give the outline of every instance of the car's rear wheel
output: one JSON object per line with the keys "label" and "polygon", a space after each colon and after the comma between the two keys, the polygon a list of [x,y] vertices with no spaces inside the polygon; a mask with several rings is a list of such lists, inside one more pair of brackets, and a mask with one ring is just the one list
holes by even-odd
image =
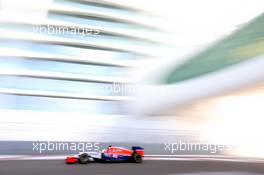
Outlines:
{"label": "car's rear wheel", "polygon": [[84,153],[80,155],[78,160],[79,160],[80,165],[81,164],[85,164],[89,163],[90,156],[88,154]]}
{"label": "car's rear wheel", "polygon": [[133,162],[138,163],[142,163],[142,156],[136,153],[134,153],[133,152],[132,157]]}

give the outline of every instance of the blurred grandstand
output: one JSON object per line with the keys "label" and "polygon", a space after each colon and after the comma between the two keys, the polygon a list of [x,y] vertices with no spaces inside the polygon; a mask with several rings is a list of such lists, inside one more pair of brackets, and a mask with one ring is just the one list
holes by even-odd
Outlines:
{"label": "blurred grandstand", "polygon": [[[177,121],[181,121],[192,122],[197,128],[197,133],[199,133],[199,139],[203,141],[235,146],[226,153],[231,154],[247,156],[264,157],[263,149],[264,143],[262,139],[263,128],[262,125],[264,112],[261,105],[264,104],[264,88],[263,84],[264,78],[264,32],[264,14],[262,14],[233,32],[228,36],[215,43],[211,46],[195,55],[180,63],[174,64],[170,63],[165,65],[167,69],[162,66],[153,72],[149,80],[152,84],[152,91],[143,91],[136,94],[137,98],[131,111],[135,111],[138,115],[179,117]],[[160,72],[157,77],[154,72]]]}
{"label": "blurred grandstand", "polygon": [[[112,83],[123,84],[130,84],[137,81],[131,76],[134,70],[151,59],[157,58],[164,48],[169,47],[156,39],[158,35],[162,35],[161,30],[154,25],[159,18],[135,8],[108,1],[79,0],[29,1],[2,1],[0,33],[1,40],[0,45],[0,87],[1,129],[0,140],[66,140],[70,139],[77,140],[83,139],[87,140],[100,139],[100,133],[108,132],[106,126],[113,127],[113,130],[124,127],[114,123],[120,118],[124,117],[120,103],[133,99],[124,93],[113,93],[111,89]],[[69,131],[69,128],[73,125],[77,127]]]}

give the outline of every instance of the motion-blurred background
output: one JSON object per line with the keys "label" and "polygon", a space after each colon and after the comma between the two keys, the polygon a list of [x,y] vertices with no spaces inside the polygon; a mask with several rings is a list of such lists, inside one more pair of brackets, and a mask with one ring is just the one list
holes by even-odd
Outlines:
{"label": "motion-blurred background", "polygon": [[[188,1],[155,0],[157,1],[110,0],[0,0],[0,143],[18,141],[74,141],[154,144],[173,143],[182,140],[199,143],[223,144],[233,147],[223,153],[230,155],[264,157],[263,142],[264,66],[264,17],[263,12],[264,2],[260,0],[231,0],[214,1],[208,0]],[[15,149],[21,150],[19,142],[15,142]]]}

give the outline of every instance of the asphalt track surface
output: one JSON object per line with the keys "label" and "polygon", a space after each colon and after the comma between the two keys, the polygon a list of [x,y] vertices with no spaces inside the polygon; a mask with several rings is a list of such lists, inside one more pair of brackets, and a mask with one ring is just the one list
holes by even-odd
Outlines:
{"label": "asphalt track surface", "polygon": [[145,160],[142,164],[126,163],[91,163],[86,165],[74,164],[67,165],[61,160],[16,160],[10,161],[0,161],[0,175],[86,175],[90,174],[95,175],[145,175],[143,174],[152,175],[172,175],[176,174],[193,175],[199,174],[212,175],[257,175],[264,174],[264,163],[245,163],[218,161],[179,161],[149,160]]}

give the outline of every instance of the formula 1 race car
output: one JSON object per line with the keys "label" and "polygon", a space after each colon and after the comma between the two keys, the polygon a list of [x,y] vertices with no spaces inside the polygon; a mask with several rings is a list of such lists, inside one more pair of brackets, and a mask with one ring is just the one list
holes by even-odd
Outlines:
{"label": "formula 1 race car", "polygon": [[136,146],[133,146],[131,150],[121,147],[115,147],[110,145],[109,147],[101,152],[94,152],[86,153],[82,153],[72,156],[68,156],[65,160],[66,163],[71,164],[75,163],[86,164],[90,162],[123,162],[128,161],[126,162],[142,163],[142,159],[144,156],[144,149],[140,147]]}

